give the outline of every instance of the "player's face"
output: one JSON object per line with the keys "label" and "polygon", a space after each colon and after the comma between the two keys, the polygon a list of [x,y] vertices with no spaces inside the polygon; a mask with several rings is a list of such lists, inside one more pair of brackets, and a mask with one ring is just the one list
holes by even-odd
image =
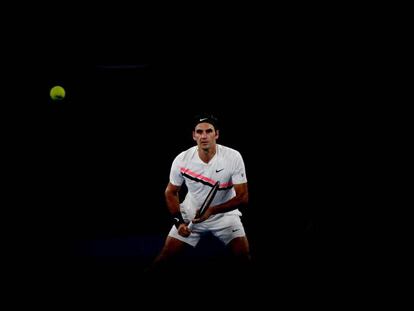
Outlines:
{"label": "player's face", "polygon": [[218,137],[218,131],[215,130],[213,125],[209,123],[201,123],[197,124],[194,131],[193,132],[193,138],[197,143],[200,149],[207,150],[211,148],[215,145],[215,144]]}

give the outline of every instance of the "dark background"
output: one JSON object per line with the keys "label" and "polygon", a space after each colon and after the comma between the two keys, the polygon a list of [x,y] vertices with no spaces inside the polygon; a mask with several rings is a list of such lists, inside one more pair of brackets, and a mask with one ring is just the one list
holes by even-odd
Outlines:
{"label": "dark background", "polygon": [[[333,197],[340,208],[342,197],[336,198],[335,174],[345,169],[336,160],[348,151],[342,150],[338,142],[344,138],[336,122],[342,122],[339,107],[334,107],[323,97],[328,95],[318,84],[302,81],[303,76],[311,73],[293,58],[277,70],[272,64],[246,60],[217,58],[207,61],[141,58],[133,62],[110,61],[40,66],[34,69],[43,72],[33,91],[40,100],[27,103],[22,114],[26,126],[21,129],[21,140],[17,142],[23,150],[20,169],[24,175],[25,191],[21,193],[28,205],[27,222],[33,238],[39,239],[40,251],[57,252],[65,258],[72,256],[98,259],[133,257],[127,260],[149,261],[159,244],[137,249],[140,237],[157,236],[162,240],[170,228],[170,218],[164,202],[164,193],[172,161],[179,152],[193,145],[190,126],[192,117],[200,111],[210,111],[219,117],[222,125],[219,143],[230,146],[240,151],[244,158],[249,181],[251,205],[244,213],[247,228],[255,256],[267,258],[269,250],[280,248],[294,257],[303,251],[311,250],[319,228],[321,208],[328,207]],[[62,101],[51,101],[48,90],[55,85],[65,86],[66,98]],[[122,246],[101,242],[117,238],[121,242],[130,238],[139,240]],[[99,248],[95,243],[101,240]]]}
{"label": "dark background", "polygon": [[[177,154],[192,145],[190,119],[199,111],[210,111],[222,121],[219,143],[238,149],[244,157],[249,183],[250,203],[243,216],[255,265],[262,272],[271,272],[285,280],[297,280],[310,286],[318,278],[344,277],[358,262],[358,253],[364,247],[357,243],[358,207],[366,202],[359,199],[366,176],[363,167],[367,133],[364,128],[368,109],[359,93],[361,78],[354,71],[356,57],[351,47],[345,44],[340,31],[330,32],[329,27],[296,28],[293,22],[286,30],[259,32],[220,32],[220,36],[195,37],[190,43],[179,35],[173,40],[123,36],[102,31],[98,37],[84,35],[79,42],[68,36],[70,51],[57,44],[51,49],[33,50],[13,68],[11,77],[13,97],[10,105],[14,117],[7,130],[10,135],[12,200],[10,204],[12,246],[18,257],[37,273],[41,271],[67,275],[87,275],[94,270],[98,275],[117,274],[139,277],[160,249],[171,224],[164,198],[171,162]],[[206,256],[217,267],[215,258],[224,255],[219,245],[211,241],[200,245],[195,262],[202,262]],[[66,99],[54,103],[49,96],[50,87],[61,84],[66,90]]]}

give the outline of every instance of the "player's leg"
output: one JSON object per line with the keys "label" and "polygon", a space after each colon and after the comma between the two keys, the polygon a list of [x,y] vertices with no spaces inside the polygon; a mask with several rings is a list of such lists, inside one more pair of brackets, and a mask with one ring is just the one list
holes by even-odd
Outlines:
{"label": "player's leg", "polygon": [[229,271],[233,273],[233,277],[238,277],[244,280],[252,277],[254,273],[253,272],[253,268],[252,264],[249,244],[248,240],[246,236],[242,236],[240,237],[236,237],[231,240],[227,245],[228,249],[229,249],[232,256],[230,261],[231,265],[228,267]]}
{"label": "player's leg", "polygon": [[224,215],[224,216],[211,223],[211,230],[212,234],[220,239],[226,246],[230,254],[228,265],[225,265],[227,272],[231,272],[236,275],[245,276],[251,273],[251,259],[249,243],[243,225],[239,216],[237,215]]}
{"label": "player's leg", "polygon": [[169,267],[174,267],[174,261],[176,261],[181,253],[187,248],[195,247],[198,243],[200,239],[200,232],[193,232],[190,236],[186,237],[181,236],[178,232],[175,226],[172,227],[167,237],[164,245],[161,251],[157,257],[156,257],[151,266],[148,270],[152,272],[163,270],[164,273],[168,270],[175,270],[173,269],[166,269]]}
{"label": "player's leg", "polygon": [[236,261],[241,262],[248,262],[250,259],[250,249],[248,240],[245,233],[244,227],[238,215],[226,215],[211,223],[211,230],[212,234],[220,239],[228,248]]}
{"label": "player's leg", "polygon": [[246,236],[241,236],[243,237],[236,237],[231,240],[227,245],[229,249],[233,255],[236,260],[241,263],[246,263],[250,261],[251,257],[250,253],[250,249],[248,240]]}
{"label": "player's leg", "polygon": [[155,272],[161,269],[165,269],[167,265],[171,263],[179,254],[183,252],[185,248],[189,247],[188,244],[180,240],[170,236],[167,236],[165,243],[162,249],[158,255],[154,260],[149,270],[151,272]]}

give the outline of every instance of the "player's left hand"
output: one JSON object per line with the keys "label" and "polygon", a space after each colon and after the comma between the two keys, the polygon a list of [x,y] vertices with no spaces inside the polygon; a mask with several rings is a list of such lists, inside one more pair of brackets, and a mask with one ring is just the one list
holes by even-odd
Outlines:
{"label": "player's left hand", "polygon": [[177,229],[179,234],[184,237],[188,237],[191,233],[191,231],[188,227],[187,224],[180,224],[179,228]]}

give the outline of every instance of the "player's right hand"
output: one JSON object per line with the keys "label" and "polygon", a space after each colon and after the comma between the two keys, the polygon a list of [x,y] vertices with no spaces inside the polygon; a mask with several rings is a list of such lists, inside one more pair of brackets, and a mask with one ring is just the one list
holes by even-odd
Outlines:
{"label": "player's right hand", "polygon": [[186,237],[187,237],[191,234],[191,230],[188,228],[187,224],[180,224],[177,230],[178,230],[178,232],[181,236]]}

